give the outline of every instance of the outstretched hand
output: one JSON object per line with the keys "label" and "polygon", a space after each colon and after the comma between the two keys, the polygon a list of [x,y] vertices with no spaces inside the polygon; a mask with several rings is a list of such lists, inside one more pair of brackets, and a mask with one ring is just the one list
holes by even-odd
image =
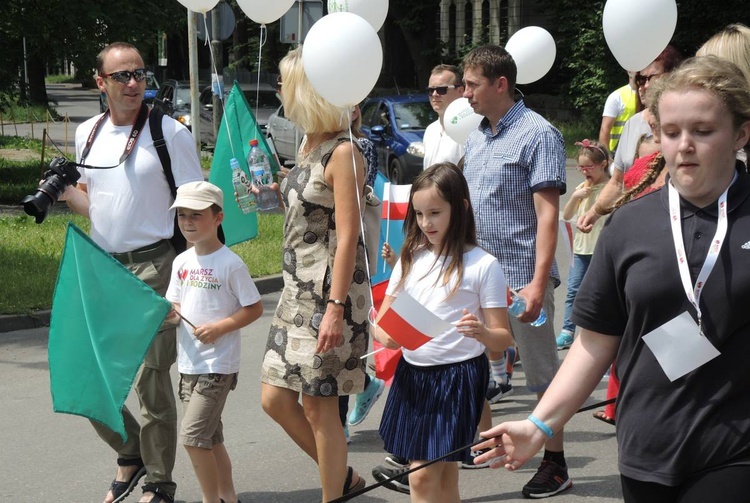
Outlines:
{"label": "outstretched hand", "polygon": [[538,453],[548,439],[534,424],[527,420],[520,421],[506,422],[479,434],[483,438],[487,438],[486,441],[473,447],[477,451],[490,449],[476,458],[474,463],[479,464],[490,461],[490,468],[503,467],[511,472],[520,468]]}

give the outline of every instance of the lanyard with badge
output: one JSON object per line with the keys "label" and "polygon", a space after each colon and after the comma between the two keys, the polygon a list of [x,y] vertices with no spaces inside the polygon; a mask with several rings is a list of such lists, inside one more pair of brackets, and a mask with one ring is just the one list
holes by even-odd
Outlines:
{"label": "lanyard with badge", "polygon": [[728,230],[727,198],[729,189],[737,177],[736,172],[732,181],[718,199],[718,215],[717,228],[705,260],[693,286],[692,282],[683,237],[681,219],[679,194],[671,182],[667,184],[671,228],[680,279],[687,298],[696,311],[697,323],[686,311],[644,336],[644,340],[671,381],[675,380],[703,365],[720,354],[704,334],[700,304],[703,288],[717,261]]}

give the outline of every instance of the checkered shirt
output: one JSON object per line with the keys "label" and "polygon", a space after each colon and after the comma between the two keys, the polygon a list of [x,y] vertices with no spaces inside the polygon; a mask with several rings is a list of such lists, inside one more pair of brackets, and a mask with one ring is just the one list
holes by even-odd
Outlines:
{"label": "checkered shirt", "polygon": [[[538,114],[526,108],[522,101],[518,101],[497,124],[497,133],[493,134],[487,118],[470,135],[466,143],[464,174],[467,180],[476,221],[479,244],[497,258],[502,266],[510,287],[519,290],[532,281],[535,269],[537,222],[532,193],[552,186],[564,194],[566,190],[565,152],[562,134]],[[557,286],[561,282],[557,265],[554,261],[550,273]]]}

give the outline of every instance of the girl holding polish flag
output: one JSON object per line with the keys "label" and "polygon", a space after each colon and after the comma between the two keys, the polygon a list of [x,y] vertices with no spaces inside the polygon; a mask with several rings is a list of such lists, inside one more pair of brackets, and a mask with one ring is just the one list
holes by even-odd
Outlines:
{"label": "girl holding polish flag", "polygon": [[[502,268],[496,259],[477,245],[475,224],[467,184],[460,170],[453,163],[439,163],[425,170],[413,182],[405,222],[406,236],[399,260],[395,265],[375,327],[375,336],[386,348],[403,348],[403,358],[399,361],[379,429],[387,452],[412,460],[412,468],[442,456],[473,441],[484,405],[489,372],[485,348],[500,352],[512,343],[507,312],[506,283]],[[409,474],[411,500],[450,503],[460,502],[457,461],[468,461],[471,453],[467,450]],[[431,325],[414,308],[398,309],[400,305],[410,306],[412,299],[439,319]],[[396,301],[400,295],[409,298],[409,302]],[[444,327],[429,333],[430,327]]]}

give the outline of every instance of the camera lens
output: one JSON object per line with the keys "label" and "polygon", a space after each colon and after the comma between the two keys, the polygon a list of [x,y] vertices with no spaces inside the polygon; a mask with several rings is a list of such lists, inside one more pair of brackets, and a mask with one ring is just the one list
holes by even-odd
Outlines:
{"label": "camera lens", "polygon": [[64,180],[58,175],[53,175],[46,179],[33,195],[26,196],[21,202],[24,207],[24,211],[29,215],[35,217],[35,221],[38,225],[46,218],[49,207],[56,202],[65,189],[66,185]]}

